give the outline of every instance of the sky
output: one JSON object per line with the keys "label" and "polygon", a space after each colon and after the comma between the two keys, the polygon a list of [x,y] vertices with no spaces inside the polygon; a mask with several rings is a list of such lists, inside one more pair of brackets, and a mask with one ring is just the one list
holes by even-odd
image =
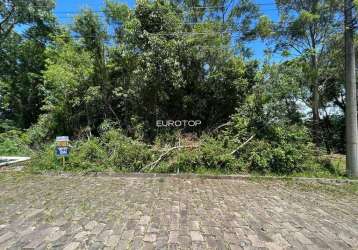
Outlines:
{"label": "sky", "polygon": [[[101,10],[104,6],[104,0],[57,0],[56,3],[55,14],[60,22],[64,24],[68,24],[72,23],[73,17],[80,10],[84,8],[89,8],[93,10]],[[255,0],[255,3],[259,4],[262,14],[266,15],[272,19],[277,22],[278,16],[277,10],[275,6],[275,0]],[[263,60],[264,54],[265,45],[261,40],[256,40],[249,43],[248,46],[253,52],[253,57],[259,60]],[[123,0],[118,2],[127,4],[132,9],[135,5],[135,0]]]}

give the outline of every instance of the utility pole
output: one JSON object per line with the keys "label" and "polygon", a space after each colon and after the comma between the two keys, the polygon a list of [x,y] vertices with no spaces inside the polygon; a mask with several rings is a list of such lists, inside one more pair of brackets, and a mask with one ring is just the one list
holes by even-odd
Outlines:
{"label": "utility pole", "polygon": [[344,4],[345,28],[345,70],[346,92],[346,107],[345,111],[346,129],[346,165],[347,175],[351,177],[358,177],[358,148],[357,113],[356,81],[355,62],[354,32],[353,17],[353,0],[345,0]]}

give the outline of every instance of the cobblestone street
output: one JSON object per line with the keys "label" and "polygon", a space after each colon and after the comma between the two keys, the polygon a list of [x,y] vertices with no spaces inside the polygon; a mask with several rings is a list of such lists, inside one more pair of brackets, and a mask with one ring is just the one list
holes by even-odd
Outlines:
{"label": "cobblestone street", "polygon": [[280,181],[265,181],[193,178],[188,179],[169,177],[152,178],[130,177],[93,177],[75,176],[69,177],[0,173],[0,249],[193,249],[358,249],[358,197],[354,194],[344,196],[321,189],[317,190],[298,188],[300,184],[290,185]]}

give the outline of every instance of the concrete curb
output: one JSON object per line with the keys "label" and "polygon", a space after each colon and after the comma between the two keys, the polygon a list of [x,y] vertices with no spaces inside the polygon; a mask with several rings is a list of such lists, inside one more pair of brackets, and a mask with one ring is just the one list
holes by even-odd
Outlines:
{"label": "concrete curb", "polygon": [[[0,163],[0,168],[3,167],[9,166],[12,165],[19,163],[22,163],[30,160],[32,158],[28,157],[14,157],[0,156],[0,161],[4,160],[8,160],[5,162]],[[8,161],[9,160],[11,161]]]}
{"label": "concrete curb", "polygon": [[83,176],[100,177],[140,178],[167,178],[192,179],[203,179],[242,180],[258,179],[271,180],[286,180],[298,182],[312,183],[331,184],[337,184],[358,183],[358,180],[354,179],[337,179],[319,178],[297,177],[264,176],[240,175],[202,175],[186,173],[181,174],[159,173],[126,173],[104,172],[82,173],[56,172],[47,172],[42,175],[50,176],[69,177]]}

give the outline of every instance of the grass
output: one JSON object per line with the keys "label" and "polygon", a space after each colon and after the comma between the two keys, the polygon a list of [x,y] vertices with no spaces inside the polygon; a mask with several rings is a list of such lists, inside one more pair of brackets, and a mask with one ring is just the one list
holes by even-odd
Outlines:
{"label": "grass", "polygon": [[247,179],[251,181],[260,184],[280,183],[290,189],[295,190],[302,192],[320,192],[333,195],[333,196],[338,197],[345,196],[358,195],[358,183],[339,183],[335,184],[327,183],[328,184],[323,183],[302,181],[298,181],[288,177],[280,179],[281,180],[267,178],[263,178],[258,176],[253,176]]}
{"label": "grass", "polygon": [[286,182],[287,185],[294,188],[296,190],[308,192],[321,192],[328,193],[332,194],[336,196],[355,195],[358,195],[358,183],[348,183],[333,185],[329,184],[313,183],[304,182],[306,183],[301,182],[299,183],[293,181],[291,182]]}
{"label": "grass", "polygon": [[347,178],[346,171],[345,167],[346,167],[345,155],[337,154],[333,154],[329,155],[325,155],[321,156],[320,157],[317,163],[312,163],[312,164],[309,169],[301,173],[294,174],[291,176],[296,177],[306,177],[329,178]]}
{"label": "grass", "polygon": [[261,176],[270,176],[287,178],[294,177],[318,178],[337,179],[348,179],[348,176],[346,175],[345,162],[345,155],[335,154],[330,155],[324,155],[320,156],[318,160],[310,163],[302,172],[300,172],[289,174],[267,173],[263,173],[253,172],[249,173],[252,177]]}
{"label": "grass", "polygon": [[28,173],[21,171],[18,171],[14,172],[0,172],[0,180],[1,182],[5,181],[9,181],[16,182],[16,183],[21,181],[25,178],[29,176],[29,173]]}

